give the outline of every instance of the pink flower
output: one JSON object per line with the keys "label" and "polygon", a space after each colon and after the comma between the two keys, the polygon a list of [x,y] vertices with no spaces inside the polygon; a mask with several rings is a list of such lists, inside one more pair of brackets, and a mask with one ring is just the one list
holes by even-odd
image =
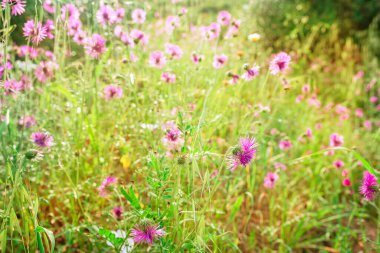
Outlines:
{"label": "pink flower", "polygon": [[231,19],[231,15],[228,11],[222,10],[224,11],[220,11],[218,15],[217,20],[219,24],[225,26],[229,25]]}
{"label": "pink flower", "polygon": [[288,149],[292,148],[292,143],[288,140],[281,140],[279,143],[279,148],[283,150],[290,150]]}
{"label": "pink flower", "polygon": [[165,29],[168,34],[169,34],[173,33],[174,29],[180,26],[180,20],[178,16],[168,16],[165,23]]}
{"label": "pink flower", "polygon": [[342,185],[345,187],[347,187],[351,186],[351,182],[350,179],[346,178],[342,181]]}
{"label": "pink flower", "polygon": [[225,38],[231,38],[237,36],[238,34],[241,22],[240,20],[233,20],[231,24],[226,33]]}
{"label": "pink flower", "polygon": [[223,55],[218,55],[214,56],[213,62],[213,66],[215,69],[219,69],[225,66],[228,60],[228,57],[226,55],[222,54]]}
{"label": "pink flower", "polygon": [[50,147],[54,145],[54,140],[52,136],[49,133],[45,132],[34,132],[33,134],[32,132],[31,138],[35,145],[39,146],[40,147],[47,148],[45,147]]}
{"label": "pink flower", "polygon": [[39,63],[35,70],[36,79],[42,83],[44,83],[54,77],[54,71],[58,68],[57,64],[51,61],[43,61]]}
{"label": "pink flower", "polygon": [[146,45],[148,42],[148,38],[143,32],[139,30],[133,29],[130,33],[130,37],[133,39],[136,44],[138,44],[140,41],[142,45]]}
{"label": "pink flower", "polygon": [[34,116],[22,116],[19,120],[18,124],[23,127],[25,128],[29,128],[37,124],[36,120]]}
{"label": "pink flower", "polygon": [[102,4],[96,14],[96,16],[98,23],[104,26],[113,24],[116,20],[116,14],[112,7],[108,5],[104,5]]}
{"label": "pink flower", "polygon": [[116,183],[117,181],[117,180],[114,176],[110,176],[106,178],[105,178],[101,184],[98,188],[99,195],[104,198],[107,197],[109,192],[108,189],[109,186]]}
{"label": "pink flower", "polygon": [[228,76],[232,78],[228,81],[228,83],[233,85],[237,83],[238,82],[240,78],[239,75],[234,74],[230,72],[229,74],[228,72]]}
{"label": "pink flower", "polygon": [[354,81],[358,81],[358,80],[363,78],[364,74],[364,71],[358,71],[353,78]]}
{"label": "pink flower", "polygon": [[15,16],[23,14],[25,11],[26,1],[24,0],[2,0],[2,7],[4,10],[7,6],[8,5],[11,9],[11,14]]}
{"label": "pink flower", "polygon": [[175,83],[176,79],[176,78],[175,74],[165,72],[161,75],[161,79],[167,83]]}
{"label": "pink flower", "polygon": [[125,16],[125,9],[123,8],[118,8],[117,10],[116,8],[115,15],[116,15],[115,22],[117,23],[121,23]]}
{"label": "pink flower", "polygon": [[253,79],[258,76],[260,67],[257,65],[253,65],[251,68],[247,65],[245,65],[244,68],[246,72],[242,75],[242,79],[247,80],[245,81],[249,81]]}
{"label": "pink flower", "polygon": [[210,25],[206,27],[202,27],[201,30],[202,34],[205,39],[212,40],[218,38],[220,34],[221,30],[221,28],[219,24],[217,23],[211,23]]}
{"label": "pink flower", "polygon": [[203,56],[201,55],[195,54],[197,53],[192,53],[191,58],[192,62],[197,65],[203,60]]}
{"label": "pink flower", "polygon": [[61,9],[61,20],[66,20],[66,17],[68,21],[72,20],[79,20],[80,13],[79,12],[79,11],[74,4],[65,4]]}
{"label": "pink flower", "polygon": [[339,169],[343,167],[344,166],[344,162],[340,160],[335,160],[333,164],[336,169]]}
{"label": "pink flower", "polygon": [[45,0],[43,4],[43,7],[45,11],[51,14],[55,13],[55,8],[52,0]]}
{"label": "pink flower", "polygon": [[173,44],[167,43],[166,42],[165,47],[166,53],[170,55],[172,59],[180,59],[182,57],[183,53],[182,49],[178,46]]}
{"label": "pink flower", "polygon": [[49,20],[46,21],[44,26],[46,30],[47,37],[50,39],[53,39],[54,37],[54,36],[53,32],[55,27],[54,25],[54,21],[49,19]]}
{"label": "pink flower", "polygon": [[230,170],[233,172],[240,165],[245,167],[246,166],[250,164],[255,157],[256,156],[257,148],[257,144],[255,139],[253,138],[241,138],[240,141],[239,145],[233,147],[232,154],[229,158],[230,162]]}
{"label": "pink flower", "polygon": [[367,201],[371,201],[375,199],[376,194],[378,191],[378,185],[377,178],[369,172],[367,171],[365,171],[363,176],[362,183],[359,190],[360,190],[360,192]]}
{"label": "pink flower", "polygon": [[108,100],[110,100],[114,98],[121,98],[123,94],[123,91],[121,87],[113,85],[109,85],[105,87],[103,91],[105,99]]}
{"label": "pink flower", "polygon": [[79,45],[84,45],[86,41],[87,37],[86,33],[84,31],[80,30],[76,32],[73,37],[74,42],[78,44]]}
{"label": "pink flower", "polygon": [[184,141],[183,136],[182,138],[182,133],[177,127],[174,123],[175,122],[169,121],[171,122],[167,122],[163,127],[164,131],[165,131],[165,135],[162,140],[164,144],[168,149],[169,151],[176,150],[177,150],[183,145]]}
{"label": "pink flower", "polygon": [[131,16],[132,16],[133,23],[141,24],[145,22],[146,16],[146,12],[144,10],[140,9],[136,9],[132,12]]}
{"label": "pink flower", "polygon": [[287,168],[287,166],[285,164],[277,162],[277,163],[274,164],[275,169],[277,169],[286,170]]}
{"label": "pink flower", "polygon": [[345,170],[342,170],[342,175],[343,177],[347,177],[349,173],[347,169],[343,169]]}
{"label": "pink flower", "polygon": [[302,89],[302,93],[308,93],[312,90],[311,89],[309,84],[305,84]]}
{"label": "pink flower", "polygon": [[362,118],[364,114],[363,109],[359,108],[358,107],[355,111],[356,116],[360,118]]}
{"label": "pink flower", "polygon": [[313,138],[312,128],[311,130],[311,128],[307,128],[306,132],[306,136],[311,139],[312,138]]}
{"label": "pink flower", "polygon": [[363,125],[366,129],[370,131],[371,129],[372,131],[372,122],[369,120],[365,120],[367,121],[364,121]]}
{"label": "pink flower", "polygon": [[85,44],[86,52],[86,53],[92,57],[98,59],[106,50],[106,46],[105,48],[106,41],[101,35],[97,34],[93,34],[91,38],[88,38]]}
{"label": "pink flower", "polygon": [[162,237],[166,234],[163,228],[160,229],[158,225],[153,225],[151,221],[146,219],[142,221],[141,221],[139,225],[134,227],[131,231],[131,235],[133,238],[135,243],[145,243],[151,245],[153,244],[154,240],[155,240],[160,237]]}
{"label": "pink flower", "polygon": [[152,52],[149,59],[149,63],[152,67],[161,68],[166,65],[166,58],[164,54],[160,51],[156,51]]}
{"label": "pink flower", "polygon": [[267,188],[274,188],[275,184],[279,177],[278,174],[272,172],[268,172],[264,180],[264,187]]}
{"label": "pink flower", "polygon": [[370,97],[370,102],[372,103],[376,103],[378,100],[379,99],[375,96],[371,96],[373,97]]}
{"label": "pink flower", "polygon": [[270,71],[272,75],[276,75],[281,72],[285,72],[289,67],[290,61],[291,61],[291,57],[286,53],[285,52],[281,52],[276,55],[275,56],[270,63]]}
{"label": "pink flower", "polygon": [[122,214],[122,208],[120,207],[115,207],[113,210],[113,212],[114,216],[118,219],[120,219]]}
{"label": "pink flower", "polygon": [[77,33],[81,31],[82,31],[82,24],[80,20],[78,19],[70,19],[67,24],[67,32],[70,36],[74,36]]}
{"label": "pink flower", "polygon": [[57,64],[51,61],[43,61],[39,63],[40,64],[36,67],[35,72],[36,78],[42,83],[44,83],[49,80],[54,76],[54,71],[58,68]]}
{"label": "pink flower", "polygon": [[3,83],[4,95],[6,96],[13,95],[13,97],[17,97],[18,93],[22,90],[22,83],[16,80],[7,80]]}
{"label": "pink flower", "polygon": [[330,135],[330,147],[338,147],[343,145],[344,141],[344,137],[336,133],[334,133]]}
{"label": "pink flower", "polygon": [[46,27],[42,26],[41,22],[37,22],[37,24],[35,24],[33,20],[29,20],[24,24],[23,31],[23,35],[27,38],[33,43],[38,45],[41,41],[45,39],[47,35],[46,32]]}

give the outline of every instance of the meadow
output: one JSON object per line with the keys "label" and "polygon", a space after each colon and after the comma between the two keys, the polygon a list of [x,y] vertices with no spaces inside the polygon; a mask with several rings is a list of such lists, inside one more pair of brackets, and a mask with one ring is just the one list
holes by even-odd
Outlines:
{"label": "meadow", "polygon": [[[380,203],[379,192],[380,136],[380,68],[380,15],[365,28],[359,31],[350,17],[327,20],[312,7],[315,1],[187,0],[105,1],[1,0],[0,22],[0,152],[0,252],[334,252],[380,252]],[[361,12],[365,18],[371,14]]]}

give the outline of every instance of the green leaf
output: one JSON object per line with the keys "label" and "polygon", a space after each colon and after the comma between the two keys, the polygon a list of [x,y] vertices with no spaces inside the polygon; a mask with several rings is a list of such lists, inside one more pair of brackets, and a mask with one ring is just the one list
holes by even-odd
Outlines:
{"label": "green leaf", "polygon": [[133,190],[132,186],[131,185],[128,192],[123,188],[121,186],[120,190],[123,195],[130,203],[135,209],[141,209],[140,202]]}

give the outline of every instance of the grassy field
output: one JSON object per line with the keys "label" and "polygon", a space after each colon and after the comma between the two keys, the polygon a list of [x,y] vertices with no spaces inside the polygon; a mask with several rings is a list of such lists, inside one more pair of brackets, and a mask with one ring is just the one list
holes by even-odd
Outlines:
{"label": "grassy field", "polygon": [[313,252],[380,252],[380,199],[377,198],[380,155],[379,120],[380,72],[367,36],[362,36],[358,41],[341,35],[341,30],[334,24],[328,27],[315,26],[306,34],[307,17],[291,16],[297,25],[292,34],[265,34],[259,6],[265,2],[237,0],[233,3],[226,1],[109,1],[104,5],[97,1],[42,1],[2,0],[0,59],[1,88],[0,111],[1,154],[0,159],[0,252]]}

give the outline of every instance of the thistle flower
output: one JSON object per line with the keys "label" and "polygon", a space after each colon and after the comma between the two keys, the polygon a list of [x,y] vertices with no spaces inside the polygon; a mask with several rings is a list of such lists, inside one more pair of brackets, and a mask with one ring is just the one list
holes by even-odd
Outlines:
{"label": "thistle flower", "polygon": [[272,172],[268,172],[264,180],[264,187],[269,188],[274,188],[275,184],[279,177],[278,174]]}
{"label": "thistle flower", "polygon": [[24,0],[2,0],[2,8],[4,9],[9,5],[11,9],[11,14],[15,16],[23,14],[25,11],[26,1]]}
{"label": "thistle flower", "polygon": [[291,58],[288,54],[284,52],[281,52],[276,55],[275,56],[270,63],[270,71],[272,75],[276,75],[281,72],[285,72],[288,68],[291,60]]}
{"label": "thistle flower", "polygon": [[215,69],[219,69],[225,66],[228,60],[228,57],[226,55],[222,54],[223,55],[218,55],[214,56],[213,62],[213,66]]}
{"label": "thistle flower", "polygon": [[231,14],[227,11],[223,10],[218,13],[217,20],[219,24],[225,26],[229,25],[231,18]]}
{"label": "thistle flower", "polygon": [[165,65],[166,65],[166,58],[164,54],[160,51],[155,51],[153,52],[152,52],[149,59],[149,63],[152,67],[161,68]]}
{"label": "thistle flower", "polygon": [[101,35],[97,34],[93,34],[91,38],[87,39],[86,44],[85,42],[86,53],[92,57],[96,59],[98,59],[106,50],[106,46],[105,48],[106,41]]}
{"label": "thistle flower", "polygon": [[242,79],[249,81],[253,79],[258,76],[260,67],[259,66],[255,64],[250,69],[249,65],[245,65],[244,68],[246,72],[242,75]]}
{"label": "thistle flower", "polygon": [[105,87],[103,91],[105,99],[108,100],[110,100],[114,98],[121,98],[123,94],[123,91],[121,87],[113,85],[109,85]]}
{"label": "thistle flower", "polygon": [[133,23],[140,24],[144,23],[146,18],[146,12],[144,10],[140,9],[135,9],[132,13],[131,15]]}
{"label": "thistle flower", "polygon": [[41,22],[37,22],[37,24],[35,24],[34,20],[29,20],[24,24],[23,31],[23,35],[27,38],[33,43],[38,45],[41,41],[45,39],[47,35],[46,31],[46,27],[42,26]]}
{"label": "thistle flower", "polygon": [[159,228],[159,226],[157,225],[153,225],[151,221],[146,219],[145,219],[140,222],[140,224],[136,226],[131,230],[131,234],[133,238],[135,243],[145,243],[151,245],[153,244],[154,240],[158,239],[159,237],[163,237],[166,233],[163,228]]}
{"label": "thistle flower", "polygon": [[230,170],[233,171],[240,165],[242,166],[246,166],[250,164],[254,158],[256,154],[257,150],[257,144],[255,139],[253,138],[241,138],[240,141],[239,145],[235,146],[232,151],[232,156],[229,158],[230,162]]}
{"label": "thistle flower", "polygon": [[54,145],[54,139],[49,133],[45,132],[35,132],[31,134],[31,139],[34,143],[36,145],[40,147],[45,148],[50,147]]}
{"label": "thistle flower", "polygon": [[376,194],[378,191],[378,185],[377,178],[369,172],[367,171],[365,171],[363,175],[362,183],[359,190],[360,190],[360,192],[367,201],[371,201],[375,199]]}

